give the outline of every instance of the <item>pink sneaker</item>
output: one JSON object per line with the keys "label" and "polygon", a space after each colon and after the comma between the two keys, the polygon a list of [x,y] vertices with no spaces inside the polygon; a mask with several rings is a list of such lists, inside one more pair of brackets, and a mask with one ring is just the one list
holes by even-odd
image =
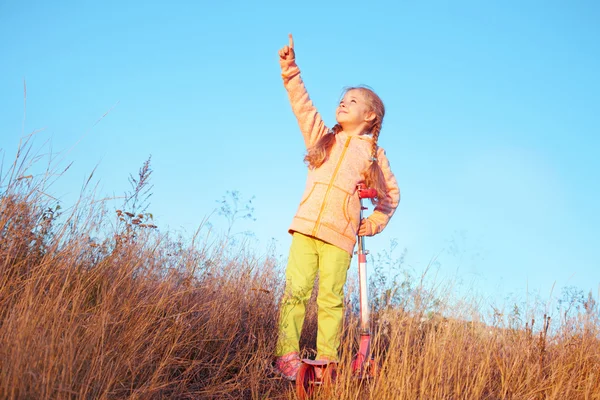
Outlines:
{"label": "pink sneaker", "polygon": [[291,381],[295,381],[299,369],[302,363],[297,352],[291,352],[283,356],[278,357],[275,364],[275,369],[280,375],[286,379]]}

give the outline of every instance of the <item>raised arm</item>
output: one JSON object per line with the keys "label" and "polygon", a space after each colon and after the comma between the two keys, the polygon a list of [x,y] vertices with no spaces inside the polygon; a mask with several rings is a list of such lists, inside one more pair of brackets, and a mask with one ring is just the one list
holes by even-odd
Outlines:
{"label": "raised arm", "polygon": [[295,61],[295,55],[293,37],[289,33],[289,44],[279,50],[280,63],[284,85],[287,91],[293,111],[296,117],[307,148],[313,146],[324,135],[329,131],[325,125],[320,115],[314,106],[310,98],[303,82],[300,76],[300,70]]}

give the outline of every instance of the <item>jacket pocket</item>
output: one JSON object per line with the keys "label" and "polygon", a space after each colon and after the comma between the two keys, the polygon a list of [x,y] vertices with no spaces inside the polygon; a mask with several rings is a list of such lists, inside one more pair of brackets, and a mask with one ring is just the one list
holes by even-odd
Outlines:
{"label": "jacket pocket", "polygon": [[349,212],[348,205],[351,195],[344,190],[336,186],[332,186],[327,201],[327,203],[322,216],[322,222],[339,233],[344,234],[352,218]]}
{"label": "jacket pocket", "polygon": [[296,217],[312,221],[314,221],[318,218],[318,214],[321,207],[322,202],[324,198],[327,185],[317,182],[312,185],[312,187],[306,189],[297,211]]}

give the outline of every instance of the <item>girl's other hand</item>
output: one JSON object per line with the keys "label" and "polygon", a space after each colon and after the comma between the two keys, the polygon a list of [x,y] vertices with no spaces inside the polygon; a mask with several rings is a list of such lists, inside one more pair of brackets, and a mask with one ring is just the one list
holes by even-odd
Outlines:
{"label": "girl's other hand", "polygon": [[363,218],[360,223],[358,234],[360,236],[371,236],[375,235],[375,233],[372,222],[365,218]]}
{"label": "girl's other hand", "polygon": [[289,45],[284,46],[284,47],[279,50],[279,55],[282,60],[294,60],[295,58],[294,45],[292,34],[289,34]]}

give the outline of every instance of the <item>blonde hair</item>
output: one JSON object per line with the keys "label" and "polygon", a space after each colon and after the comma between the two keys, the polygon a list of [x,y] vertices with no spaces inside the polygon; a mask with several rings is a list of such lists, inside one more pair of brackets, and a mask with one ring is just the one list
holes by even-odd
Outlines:
{"label": "blonde hair", "polygon": [[[364,176],[365,186],[377,189],[377,198],[372,200],[374,204],[387,196],[387,187],[385,182],[385,178],[377,160],[378,140],[385,112],[385,108],[383,103],[379,96],[370,88],[365,86],[358,86],[344,89],[343,95],[352,90],[358,90],[363,94],[369,111],[375,113],[375,117],[367,129],[372,137],[371,163]],[[341,125],[337,124],[313,146],[309,148],[304,160],[311,169],[319,168],[325,161],[328,157],[335,140],[335,135],[343,130]]]}

